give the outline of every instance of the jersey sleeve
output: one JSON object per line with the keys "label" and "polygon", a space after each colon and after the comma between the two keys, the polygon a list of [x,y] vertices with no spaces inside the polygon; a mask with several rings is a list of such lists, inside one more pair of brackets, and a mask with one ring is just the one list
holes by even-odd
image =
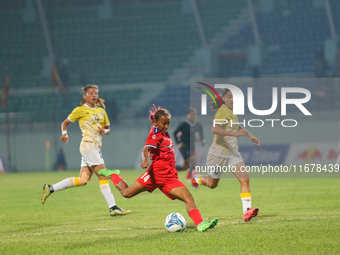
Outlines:
{"label": "jersey sleeve", "polygon": [[230,114],[226,111],[224,111],[226,110],[222,107],[221,106],[215,115],[215,124],[217,124],[221,125],[226,124],[226,120],[230,117]]}
{"label": "jersey sleeve", "polygon": [[151,131],[145,143],[144,147],[149,146],[153,148],[157,148],[160,145],[162,137],[160,133],[161,133],[158,129],[154,128],[153,129],[152,133]]}
{"label": "jersey sleeve", "polygon": [[75,122],[77,120],[81,117],[80,112],[80,107],[76,107],[71,113],[68,117],[68,118],[71,122]]}

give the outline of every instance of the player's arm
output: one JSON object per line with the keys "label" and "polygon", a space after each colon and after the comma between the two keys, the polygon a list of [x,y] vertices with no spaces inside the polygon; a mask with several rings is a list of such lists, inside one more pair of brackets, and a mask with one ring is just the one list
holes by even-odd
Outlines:
{"label": "player's arm", "polygon": [[62,122],[61,126],[62,136],[60,138],[61,141],[64,142],[68,143],[69,140],[67,132],[67,128],[70,123],[73,123],[67,118]]}
{"label": "player's arm", "polygon": [[148,151],[153,147],[149,146],[145,146],[142,152],[142,161],[143,161],[141,165],[142,168],[147,168],[148,166]]}
{"label": "player's arm", "polygon": [[180,123],[176,129],[173,134],[174,137],[177,145],[178,144],[181,142],[180,136],[181,138],[181,133],[179,133],[182,129],[182,123]]}
{"label": "player's arm", "polygon": [[101,135],[108,135],[110,132],[110,125],[104,125],[102,129],[101,127],[98,131],[100,134]]}
{"label": "player's arm", "polygon": [[220,125],[216,124],[215,125],[212,129],[212,133],[215,134],[223,136],[233,136],[237,137],[242,136],[248,136],[248,131],[242,128],[242,129],[239,128],[237,132],[229,131],[226,130],[221,127]]}
{"label": "player's arm", "polygon": [[107,114],[105,110],[103,110],[104,114],[104,121],[102,125],[102,129],[101,127],[98,131],[102,137],[103,134],[104,135],[108,135],[110,132],[110,124]]}
{"label": "player's arm", "polygon": [[[254,144],[254,145],[258,146],[260,145],[260,141],[253,135],[248,131],[247,131],[248,133],[248,135],[247,135]],[[245,129],[241,126],[239,126],[238,130],[242,130],[241,129],[245,130],[247,129]]]}

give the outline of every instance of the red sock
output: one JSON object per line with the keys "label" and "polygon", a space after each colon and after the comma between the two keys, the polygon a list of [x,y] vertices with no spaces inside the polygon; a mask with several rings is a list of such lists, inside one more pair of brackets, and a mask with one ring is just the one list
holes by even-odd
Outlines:
{"label": "red sock", "polygon": [[115,186],[121,181],[123,181],[123,180],[120,176],[116,174],[112,174],[110,177]]}
{"label": "red sock", "polygon": [[197,227],[203,220],[199,210],[197,209],[193,209],[188,213],[190,217],[191,217]]}
{"label": "red sock", "polygon": [[190,170],[188,170],[187,173],[186,179],[190,179]]}

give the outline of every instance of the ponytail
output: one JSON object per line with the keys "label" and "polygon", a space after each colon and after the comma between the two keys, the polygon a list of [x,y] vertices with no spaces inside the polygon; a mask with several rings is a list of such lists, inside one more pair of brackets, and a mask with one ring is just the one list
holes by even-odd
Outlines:
{"label": "ponytail", "polygon": [[[221,106],[221,104],[217,96],[214,97],[214,98],[216,102],[216,105],[215,102],[212,102],[209,104],[212,110],[218,110]],[[219,96],[221,99],[222,103],[225,103],[222,98],[222,96],[226,96],[224,95],[230,91],[230,90],[226,88],[223,88],[222,91],[222,95],[219,95]]]}
{"label": "ponytail", "polygon": [[99,105],[103,107],[105,110],[106,108],[105,103],[104,105],[105,100],[100,98],[97,98],[97,99],[96,105],[100,106]]}
{"label": "ponytail", "polygon": [[[217,96],[214,97],[215,101],[215,102],[213,102],[209,103],[210,107],[212,110],[216,110],[220,108],[221,106],[221,104]],[[223,104],[224,102],[222,98],[222,95],[219,95],[219,96],[221,100]],[[214,103],[216,102],[216,104]]]}

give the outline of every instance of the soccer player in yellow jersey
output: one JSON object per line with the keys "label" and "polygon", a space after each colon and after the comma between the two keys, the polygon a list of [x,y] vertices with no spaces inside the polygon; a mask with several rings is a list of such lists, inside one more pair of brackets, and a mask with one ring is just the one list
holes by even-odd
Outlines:
{"label": "soccer player in yellow jersey", "polygon": [[[214,167],[218,166],[222,169],[223,165],[224,166],[236,171],[233,172],[240,182],[241,186],[241,197],[244,215],[243,216],[244,221],[250,221],[252,218],[257,216],[259,209],[257,208],[252,208],[251,203],[251,197],[248,173],[244,171],[245,167],[243,159],[238,151],[237,137],[242,136],[247,136],[255,145],[259,146],[260,144],[259,140],[248,131],[237,124],[231,124],[239,122],[237,116],[233,114],[232,110],[233,108],[233,95],[229,89],[222,89],[222,96],[220,96],[222,100],[225,104],[219,105],[211,104],[211,108],[217,111],[215,118],[215,125],[212,129],[213,134],[215,134],[214,139],[207,156],[207,167]],[[196,170],[193,174],[192,182],[194,186],[203,185],[213,189],[217,187],[223,172],[215,169],[215,171],[209,171],[207,175],[200,175]],[[219,102],[218,98],[215,102]]]}
{"label": "soccer player in yellow jersey", "polygon": [[[112,216],[129,214],[130,210],[123,210],[116,205],[115,200],[110,188],[108,179],[106,177],[98,175],[99,170],[106,168],[101,152],[102,142],[102,135],[107,135],[110,131],[110,123],[105,109],[104,100],[98,97],[98,86],[94,85],[88,85],[82,88],[83,99],[80,103],[81,106],[75,108],[69,116],[63,121],[61,126],[62,132],[61,141],[68,143],[69,139],[67,132],[68,125],[78,120],[83,137],[80,146],[80,152],[82,156],[81,161],[81,167],[79,177],[73,177],[62,180],[62,181],[52,185],[46,184],[43,187],[42,202],[44,204],[46,200],[53,192],[63,190],[72,187],[85,186],[95,172],[99,180],[100,189],[110,209],[110,215]],[[101,105],[103,108],[97,106]]]}

